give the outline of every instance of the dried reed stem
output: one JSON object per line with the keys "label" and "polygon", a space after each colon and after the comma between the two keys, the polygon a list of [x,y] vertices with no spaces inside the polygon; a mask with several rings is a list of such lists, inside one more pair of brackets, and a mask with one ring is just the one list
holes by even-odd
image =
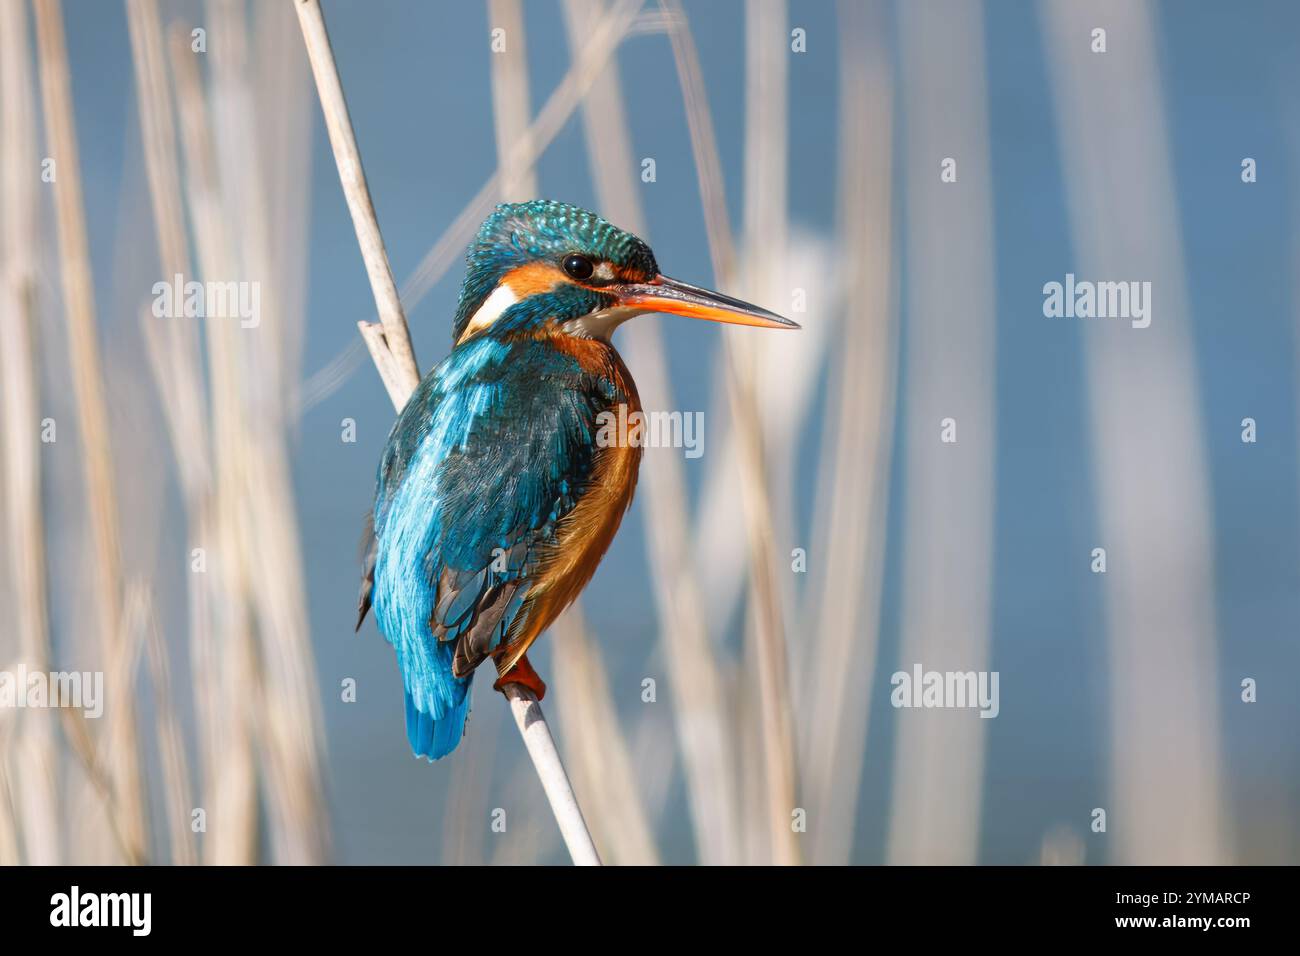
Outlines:
{"label": "dried reed stem", "polygon": [[376,364],[392,399],[399,410],[419,380],[418,366],[365,176],[320,6],[318,0],[298,0],[296,7],[336,164],[378,311],[388,357],[384,365]]}
{"label": "dried reed stem", "polygon": [[840,73],[839,229],[844,273],[852,277],[853,295],[845,298],[839,335],[837,406],[827,427],[821,471],[828,481],[820,500],[817,554],[826,556],[819,587],[810,581],[806,618],[817,622],[812,630],[813,650],[804,676],[801,712],[809,713],[801,748],[810,818],[819,822],[811,831],[814,863],[847,865],[851,853],[876,666],[896,363],[896,325],[891,307],[892,237],[890,185],[893,132],[891,65],[883,38],[887,33],[884,0],[840,0]]}
{"label": "dried reed stem", "polygon": [[[248,688],[256,686],[256,662],[248,603],[249,573],[241,563],[237,473],[231,454],[222,454],[213,468],[210,437],[229,452],[225,439],[238,433],[233,420],[241,405],[228,342],[220,322],[207,325],[212,364],[213,428],[208,427],[196,330],[191,322],[155,319],[144,314],[146,352],[159,387],[185,495],[191,546],[201,547],[208,555],[206,573],[189,573],[191,661],[203,765],[203,804],[214,824],[204,843],[205,860],[225,864],[249,864],[256,861],[257,815],[256,767],[251,709],[246,705]],[[163,274],[167,278],[189,272],[190,259],[162,32],[155,0],[127,0],[146,171]],[[187,111],[181,119],[193,122]]]}
{"label": "dried reed stem", "polygon": [[[775,544],[751,362],[738,353],[732,336],[724,335],[732,411],[741,452],[740,471],[750,550],[751,589],[754,606],[751,633],[755,646],[754,660],[757,671],[757,702],[761,716],[765,798],[763,813],[774,863],[799,863],[799,847],[789,822],[797,801],[793,732],[789,710],[788,668],[780,602],[775,575]],[[724,289],[734,281],[735,250],[726,209],[721,164],[693,37],[678,0],[660,0],[672,24],[670,36],[687,114],[716,282]],[[775,46],[773,24],[783,24],[784,5],[765,4],[750,8],[750,47]],[[774,172],[762,165],[746,184],[746,190],[773,189],[773,182],[784,177],[784,165]],[[779,145],[763,139],[746,150],[774,156],[785,148],[783,135]],[[784,185],[776,193],[781,199],[777,223],[766,226],[783,237]],[[752,97],[761,86],[751,79],[750,90]],[[751,117],[767,108],[750,106]]]}
{"label": "dried reed stem", "polygon": [[100,626],[108,660],[119,652],[122,606],[118,508],[110,446],[106,395],[101,367],[81,183],[80,166],[62,16],[58,0],[34,0],[47,144],[59,166],[53,194],[72,378],[82,450],[83,477],[90,522]]}
{"label": "dried reed stem", "polygon": [[13,725],[8,713],[0,713],[0,866],[19,866],[22,862],[21,843],[17,828],[17,812],[14,789],[9,765],[12,749]]}
{"label": "dried reed stem", "polygon": [[[63,721],[65,737],[83,769],[88,790],[97,796],[104,810],[109,831],[123,860],[132,865],[146,865],[150,863],[145,843],[148,835],[132,828],[122,805],[113,764],[118,758],[111,746],[99,748],[89,732],[89,721],[81,709],[65,708],[58,712]],[[140,642],[136,638],[139,631],[137,609],[139,604],[124,602],[119,655],[105,662],[105,688],[118,688],[120,693],[135,695]],[[101,842],[95,839],[92,846]]]}
{"label": "dried reed stem", "polygon": [[499,193],[503,202],[513,202],[535,198],[538,194],[537,176],[530,155],[538,155],[529,147],[516,150],[516,144],[529,136],[530,104],[523,12],[521,0],[488,0],[487,9],[490,28],[504,30],[506,48],[490,56],[490,75],[500,183]]}
{"label": "dried reed stem", "polygon": [[[1195,339],[1189,321],[1156,321],[1148,328],[1117,336],[1091,323],[1081,323],[1098,531],[1113,571],[1096,577],[1104,598],[1108,658],[1111,810],[1109,864],[1231,864],[1236,853],[1225,767],[1220,635],[1216,632],[1214,498],[1209,482],[1207,439],[1220,426],[1216,411],[1208,420],[1200,392]],[[1043,29],[1078,274],[1103,276],[1142,275],[1159,289],[1164,317],[1192,314],[1175,172],[1176,166],[1159,61],[1162,20],[1150,3],[1105,3],[1089,9],[1055,2],[1044,6]],[[1095,69],[1096,57],[1075,39],[1096,25],[1097,15],[1124,41],[1109,50],[1105,70]],[[1121,177],[1113,173],[1132,155],[1143,160]]]}
{"label": "dried reed stem", "polygon": [[[341,180],[383,323],[383,351],[389,352],[389,359],[376,358],[376,365],[384,375],[384,361],[394,380],[385,382],[395,407],[400,410],[420,382],[405,317],[392,285],[391,274],[374,210],[366,187],[362,165],[325,24],[318,0],[298,0],[296,7]],[[505,694],[575,865],[599,864],[599,859],[538,702],[532,692],[516,684],[506,684]],[[375,357],[381,343],[375,337],[366,339]]]}
{"label": "dried reed stem", "polygon": [[[12,590],[10,624],[17,637],[20,661],[33,670],[47,670],[50,663],[42,495],[38,363],[34,331],[36,220],[36,190],[40,181],[34,148],[35,134],[25,5],[21,3],[0,4],[0,377],[0,402],[4,423],[0,430],[5,472],[3,484]],[[55,864],[60,860],[58,763],[53,720],[49,711],[25,710],[19,715],[14,740],[20,773],[15,776],[14,806],[28,864]]]}
{"label": "dried reed stem", "polygon": [[111,775],[111,768],[106,767],[88,731],[87,720],[81,711],[67,709],[60,711],[63,721],[65,738],[81,766],[90,789],[102,804],[113,840],[123,860],[132,865],[148,865],[150,861],[146,855],[144,847],[130,838],[123,828],[123,818]]}
{"label": "dried reed stem", "polygon": [[193,808],[191,779],[183,733],[173,694],[168,648],[159,626],[152,595],[146,584],[136,584],[126,598],[132,603],[136,626],[142,630],[153,684],[156,716],[156,729],[172,863],[179,865],[193,865],[199,861],[190,815]]}
{"label": "dried reed stem", "polygon": [[[224,329],[231,340],[245,413],[239,416],[234,494],[240,530],[241,562],[257,585],[249,588],[249,603],[254,616],[259,682],[252,703],[268,816],[270,847],[275,862],[294,864],[322,863],[328,848],[328,826],[322,785],[319,692],[310,644],[301,554],[281,401],[284,370],[282,284],[274,269],[261,163],[249,161],[244,143],[258,142],[257,105],[249,88],[244,4],[238,0],[209,0],[208,22],[224,39],[211,53],[212,111],[208,112],[200,85],[196,58],[188,48],[183,28],[177,30],[172,55],[177,71],[187,71],[193,112],[201,139],[187,151],[204,150],[213,157],[220,173],[207,189],[220,195],[219,209],[238,223],[238,243],[227,228],[211,233],[222,238],[226,263],[217,274],[204,262],[206,275],[228,280],[233,273],[253,277],[263,291],[261,321],[255,329]],[[286,8],[277,5],[282,21],[276,28],[288,38],[296,33],[295,20]],[[297,76],[307,98],[305,59]],[[306,163],[306,148],[299,143],[300,166]]]}
{"label": "dried reed stem", "polygon": [[[306,322],[308,257],[310,250],[313,103],[314,93],[307,57],[298,51],[298,24],[290,3],[257,4],[250,34],[256,65],[253,106],[260,149],[261,198],[255,210],[265,222],[263,252],[269,264],[268,275],[275,276],[277,314],[270,330],[277,362],[267,363],[267,397],[279,397],[284,404],[289,427],[297,427],[296,393],[302,378],[301,369]],[[350,339],[360,352],[364,343]],[[238,143],[229,151],[238,154]]]}
{"label": "dried reed stem", "polygon": [[[98,626],[105,663],[123,659],[124,630],[118,505],[112,461],[106,395],[101,368],[80,175],[80,166],[63,23],[58,0],[36,0],[35,6],[47,142],[59,168],[54,197],[72,379],[82,450],[83,478],[90,523]],[[126,674],[125,683],[109,689],[114,701],[108,722],[113,757],[110,761],[123,813],[129,815],[123,829],[138,848],[146,838],[138,734],[136,726],[132,675]]]}
{"label": "dried reed stem", "polygon": [[[897,6],[900,57],[906,185],[908,314],[906,482],[899,664],[939,670],[985,671],[989,660],[996,435],[992,199],[982,11],[969,3],[947,1]],[[954,710],[929,709],[897,712],[887,861],[901,864],[973,864],[977,857],[988,722]],[[931,168],[935,156],[960,156],[961,186],[936,188]],[[959,443],[942,443],[937,429],[949,415],[959,423]]]}

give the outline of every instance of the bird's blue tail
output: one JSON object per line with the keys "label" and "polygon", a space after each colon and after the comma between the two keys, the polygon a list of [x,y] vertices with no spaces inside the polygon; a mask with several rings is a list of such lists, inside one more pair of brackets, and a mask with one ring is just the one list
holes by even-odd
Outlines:
{"label": "bird's blue tail", "polygon": [[463,736],[470,703],[470,689],[466,687],[460,702],[443,715],[436,717],[432,714],[419,711],[410,690],[405,691],[405,705],[406,727],[409,741],[416,756],[423,756],[431,760],[441,759],[455,749]]}

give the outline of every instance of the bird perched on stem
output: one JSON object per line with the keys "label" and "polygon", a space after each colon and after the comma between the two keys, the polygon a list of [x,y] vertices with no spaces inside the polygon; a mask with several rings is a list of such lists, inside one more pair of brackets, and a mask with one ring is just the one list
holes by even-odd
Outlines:
{"label": "bird perched on stem", "polygon": [[464,733],[473,671],[490,657],[498,670],[497,690],[512,682],[525,685],[541,699],[546,687],[527,661],[527,649],[589,582],[632,500],[641,454],[636,428],[610,441],[600,425],[602,413],[630,415],[640,409],[635,383],[609,338],[619,324],[644,312],[660,312],[766,328],[798,328],[796,324],[763,309],[662,275],[646,243],[588,211],[558,202],[539,200],[498,206],[482,225],[468,253],[450,355],[425,376],[392,427],[378,470],[376,499],[368,528],[357,628],[373,604],[379,629],[395,649],[404,683],[407,733],[415,755],[438,759],[454,749]]}

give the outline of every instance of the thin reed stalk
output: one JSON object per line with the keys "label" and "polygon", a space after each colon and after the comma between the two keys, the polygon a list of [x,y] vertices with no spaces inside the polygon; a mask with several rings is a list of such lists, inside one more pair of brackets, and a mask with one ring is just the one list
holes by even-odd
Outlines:
{"label": "thin reed stalk", "polygon": [[366,339],[390,397],[399,411],[419,381],[418,366],[407,328],[403,309],[386,252],[355,141],[346,104],[319,4],[316,0],[299,0],[296,7],[341,182],[377,308],[383,335],[383,355],[376,351],[378,339]]}
{"label": "thin reed stalk", "polygon": [[[32,670],[48,670],[51,654],[48,626],[44,515],[41,487],[41,422],[34,306],[36,279],[36,191],[40,182],[34,147],[35,131],[26,9],[23,3],[0,3],[0,330],[0,406],[3,410],[3,486],[10,574],[12,578],[10,624],[17,637],[20,661]],[[54,725],[48,711],[23,710],[15,730],[13,758],[23,771],[15,779],[14,807],[27,863],[52,864],[60,861],[58,762]]]}
{"label": "thin reed stalk", "polygon": [[172,863],[176,865],[193,865],[198,862],[198,852],[191,824],[193,801],[191,778],[182,726],[175,702],[168,648],[160,628],[152,595],[147,585],[137,582],[128,595],[128,601],[136,606],[137,625],[142,631],[153,687],[157,742],[159,752],[166,819]]}
{"label": "thin reed stalk", "polygon": [[[62,17],[58,0],[34,0],[47,142],[59,165],[54,200],[71,372],[82,454],[83,478],[91,534],[93,583],[103,657],[107,663],[123,658],[122,576],[116,484],[110,451],[111,440],[96,326],[96,316],[82,195],[80,165]],[[142,777],[134,695],[120,686],[107,689],[114,702],[108,721],[113,776],[133,842],[142,846],[146,838]]]}
{"label": "thin reed stalk", "polygon": [[[967,2],[941,2],[897,7],[905,136],[908,312],[906,482],[899,666],[958,671],[987,670],[990,650],[995,447],[996,443],[992,199],[982,10]],[[977,858],[988,720],[969,720],[960,710],[898,710],[887,856],[889,863],[973,864]],[[961,165],[960,186],[936,188],[935,157],[955,156]],[[940,429],[945,418],[955,421],[958,441],[942,443]]]}
{"label": "thin reed stalk", "polygon": [[[1232,864],[1235,850],[1223,773],[1220,652],[1216,639],[1213,503],[1193,335],[1187,321],[1156,321],[1148,328],[1116,336],[1091,323],[1081,325],[1099,538],[1112,570],[1096,577],[1104,598],[1109,690],[1110,774],[1109,864]],[[1159,67],[1160,24],[1150,3],[1104,3],[1093,9],[1052,2],[1044,6],[1044,39],[1053,91],[1077,274],[1149,276],[1167,316],[1188,316],[1191,310],[1171,143],[1163,118],[1169,117]],[[1096,56],[1077,40],[1095,26],[1098,15],[1122,42],[1110,47],[1105,71],[1095,69]],[[1142,156],[1142,162],[1127,170],[1130,156]]]}
{"label": "thin reed stalk", "polygon": [[[277,396],[284,405],[285,427],[296,428],[299,417],[296,394],[300,382],[306,323],[307,281],[310,245],[312,164],[310,160],[314,93],[305,54],[286,52],[298,47],[298,25],[289,3],[254,4],[250,46],[254,62],[256,139],[261,145],[259,161],[261,203],[255,209],[265,219],[263,254],[268,263],[267,275],[275,277],[276,312],[265,331],[274,344],[260,348],[274,357],[263,370],[268,400]],[[363,343],[351,340],[360,349]]]}
{"label": "thin reed stalk", "polygon": [[[93,819],[89,834],[82,832],[75,839],[76,844],[95,856],[101,848],[130,865],[146,865],[150,863],[146,842],[148,835],[132,830],[122,807],[113,766],[114,755],[111,746],[100,746],[90,733],[90,723],[83,710],[64,707],[57,712],[62,719],[64,735],[84,774],[85,802],[79,799],[72,805],[92,804],[88,798],[94,797],[104,812],[104,820]],[[125,603],[121,625],[122,645],[119,656],[104,663],[105,677],[104,686],[118,688],[120,693],[135,695],[139,642],[133,639],[138,631],[131,613],[135,608]],[[85,820],[75,815],[72,822],[84,825]],[[105,823],[110,840],[104,839]]]}
{"label": "thin reed stalk", "polygon": [[[726,345],[731,374],[728,378],[741,454],[742,497],[749,532],[751,616],[750,639],[754,642],[764,777],[767,799],[765,810],[772,862],[785,865],[801,862],[801,851],[791,818],[796,804],[797,777],[782,596],[778,575],[774,505],[771,495],[756,385],[758,346],[753,337],[731,336]],[[788,254],[787,191],[788,106],[787,79],[789,56],[785,49],[787,13],[785,0],[754,0],[746,9],[746,156],[744,201],[746,240],[744,279],[752,297],[770,301],[785,292],[769,280],[779,274],[775,265]]]}
{"label": "thin reed stalk", "polygon": [[111,441],[96,325],[96,315],[82,195],[80,165],[62,17],[58,0],[34,0],[47,143],[58,164],[57,188],[53,191],[72,383],[79,425],[84,483],[89,516],[100,633],[105,636],[105,655],[111,659],[120,641],[122,594],[118,507],[110,449]]}
{"label": "thin reed stalk", "polygon": [[0,866],[19,866],[22,862],[22,850],[17,825],[18,821],[15,794],[9,765],[12,758],[13,724],[7,713],[0,713]]}
{"label": "thin reed stalk", "polygon": [[851,854],[876,668],[896,371],[896,323],[891,303],[893,234],[891,201],[893,130],[891,64],[883,38],[888,34],[884,0],[867,4],[840,0],[840,73],[839,230],[844,257],[841,270],[853,279],[854,294],[844,302],[838,341],[838,390],[823,442],[825,452],[819,472],[829,479],[822,495],[816,554],[824,556],[821,578],[810,582],[805,619],[814,621],[799,711],[810,714],[800,748],[810,817],[819,822],[810,831],[814,863],[847,865]]}
{"label": "thin reed stalk", "polygon": [[521,0],[487,0],[487,11],[490,28],[504,30],[506,47],[501,53],[494,51],[489,60],[494,122],[498,157],[499,191],[502,201],[511,202],[535,198],[538,194],[537,175],[530,154],[536,155],[532,147],[515,148],[518,140],[530,134],[530,101],[523,12]]}
{"label": "thin reed stalk", "polygon": [[[402,307],[397,296],[363,169],[319,0],[299,0],[296,8],[342,184],[381,317],[383,341],[373,334],[366,340],[380,369],[394,404],[399,412],[420,381]],[[537,699],[530,691],[514,683],[505,685],[505,695],[574,863],[580,865],[596,865],[600,862]]]}
{"label": "thin reed stalk", "polygon": [[[230,454],[222,454],[213,466],[211,439],[226,449],[223,439],[239,433],[232,419],[241,407],[228,343],[221,323],[207,323],[212,366],[212,429],[207,422],[197,338],[193,323],[144,316],[146,350],[162,398],[184,491],[191,548],[201,548],[206,564],[202,574],[190,568],[191,663],[202,757],[202,803],[214,825],[204,842],[204,860],[225,864],[250,864],[256,861],[258,807],[252,714],[247,702],[248,688],[258,686],[248,596],[250,575],[240,561],[238,495],[243,493]],[[147,178],[163,276],[188,275],[190,259],[161,24],[155,0],[128,0],[128,13]]]}
{"label": "thin reed stalk", "polygon": [[[13,758],[15,711],[5,709],[0,711],[0,866],[20,865],[22,861],[17,827],[18,821],[9,765]],[[0,498],[0,599],[6,607],[13,605],[11,576],[8,569],[9,536],[6,506]],[[0,633],[0,661],[16,663],[17,648],[15,635]],[[0,441],[0,476],[8,473],[5,463],[6,451],[4,443]],[[0,177],[3,168],[0,164]]]}
{"label": "thin reed stalk", "polygon": [[[224,39],[212,53],[212,109],[210,116],[200,95],[193,106],[211,134],[207,145],[219,170],[220,208],[239,224],[239,243],[226,236],[228,258],[235,272],[216,275],[223,280],[235,274],[253,277],[263,292],[257,328],[231,330],[244,413],[239,419],[236,493],[242,562],[258,585],[248,592],[256,633],[259,686],[253,704],[273,861],[303,865],[324,861],[329,833],[321,778],[322,724],[317,681],[309,637],[304,580],[285,428],[287,416],[282,404],[285,357],[281,277],[275,274],[261,163],[248,161],[246,143],[258,141],[257,106],[248,82],[247,35],[243,4],[237,0],[209,0],[208,20]],[[191,69],[190,86],[197,84],[196,58],[185,48],[180,30],[172,61],[181,69]],[[292,35],[293,19],[281,6],[281,34]],[[306,147],[295,143],[299,168],[308,165]],[[306,86],[305,62],[296,77]],[[291,163],[291,153],[278,158]]]}
{"label": "thin reed stalk", "polygon": [[[737,349],[735,337],[723,334],[730,405],[741,452],[740,475],[749,544],[750,577],[753,614],[748,632],[755,646],[756,694],[763,730],[761,737],[765,799],[762,814],[773,861],[782,864],[799,863],[800,851],[790,820],[796,805],[796,775],[783,616],[776,577],[775,548],[761,430],[757,415],[752,360]],[[682,86],[715,277],[721,289],[734,283],[735,248],[726,210],[720,160],[695,46],[686,17],[677,0],[660,0],[673,23],[670,33],[679,82]],[[747,218],[753,225],[774,231],[774,240],[784,236],[784,162],[774,157],[785,148],[783,119],[776,128],[751,122],[753,140],[747,143],[747,155],[768,156],[768,163],[757,162],[746,183],[746,196],[753,190],[774,190],[780,204],[777,214],[768,214],[769,204],[754,200]],[[758,73],[749,84],[751,98],[761,90],[776,103],[784,104],[784,72],[779,83],[758,80],[777,71],[772,53],[759,51],[779,48],[774,39],[784,31],[784,4],[763,3],[747,8],[751,69]],[[764,107],[750,106],[747,116],[763,115]]]}

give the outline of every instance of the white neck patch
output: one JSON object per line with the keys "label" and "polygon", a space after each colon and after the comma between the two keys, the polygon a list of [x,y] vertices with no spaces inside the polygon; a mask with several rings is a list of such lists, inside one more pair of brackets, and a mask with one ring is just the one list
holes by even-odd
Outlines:
{"label": "white neck patch", "polygon": [[506,282],[501,282],[475,312],[460,339],[462,341],[491,325],[509,308],[520,301]]}

